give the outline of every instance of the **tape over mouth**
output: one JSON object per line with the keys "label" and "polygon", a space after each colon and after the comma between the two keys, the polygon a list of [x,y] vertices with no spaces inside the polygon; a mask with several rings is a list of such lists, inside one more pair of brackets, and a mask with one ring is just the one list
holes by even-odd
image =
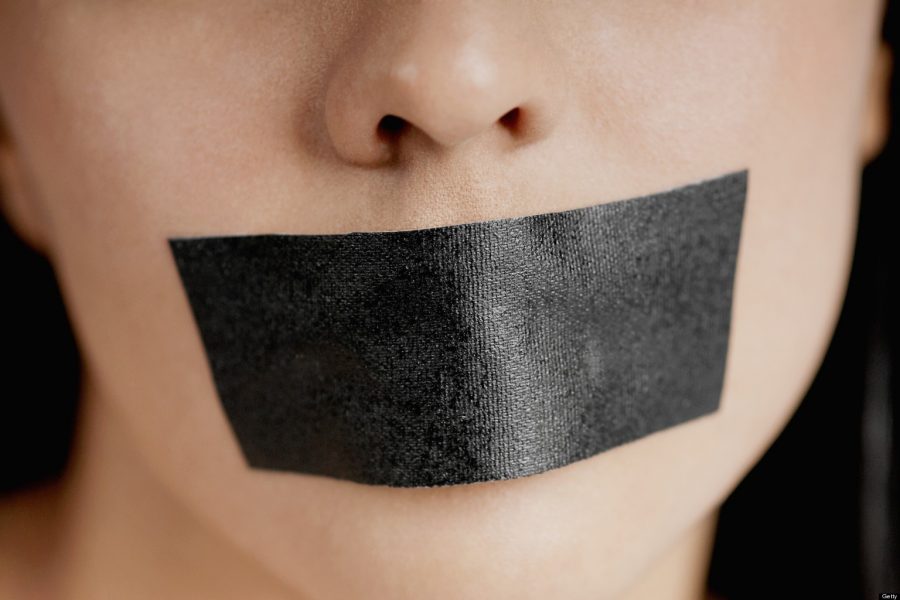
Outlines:
{"label": "tape over mouth", "polygon": [[396,487],[439,486],[518,478],[558,468],[718,410],[728,350],[733,287],[748,181],[746,170],[656,194],[560,212],[407,231],[311,235],[277,234],[171,238],[169,244],[203,343],[218,397],[249,466]]}

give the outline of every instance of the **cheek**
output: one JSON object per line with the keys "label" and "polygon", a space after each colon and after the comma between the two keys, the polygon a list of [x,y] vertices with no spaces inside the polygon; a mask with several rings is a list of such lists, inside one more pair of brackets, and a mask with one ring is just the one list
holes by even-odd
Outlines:
{"label": "cheek", "polygon": [[171,233],[265,230],[290,211],[313,223],[337,220],[337,206],[315,201],[326,168],[316,161],[322,134],[319,113],[327,59],[344,40],[341,2],[301,7],[296,3],[269,1],[252,5],[204,2],[125,4],[74,1],[53,8],[26,7],[8,30],[10,52],[0,59],[4,73],[12,85],[4,86],[4,106],[17,129],[56,226],[53,235],[59,246],[83,243],[85,233],[102,245],[111,224],[136,239]]}
{"label": "cheek", "polygon": [[664,17],[653,13],[644,27],[635,27],[633,16],[626,14],[617,23],[615,10],[598,24],[600,43],[584,46],[592,48],[591,62],[598,66],[584,74],[597,78],[586,82],[596,92],[582,95],[586,113],[594,115],[597,139],[603,140],[604,151],[624,163],[646,171],[651,164],[654,171],[677,177],[698,164],[717,164],[723,154],[741,160],[748,158],[747,145],[753,141],[777,82],[775,59],[776,32],[767,26],[765,11],[752,7],[732,8],[725,17],[662,10]]}
{"label": "cheek", "polygon": [[[56,266],[86,354],[103,373],[96,379],[116,383],[116,397],[169,397],[171,404],[145,407],[141,417],[149,428],[177,435],[194,404],[187,399],[209,395],[206,368],[165,241],[167,235],[212,231],[254,230],[254,219],[271,222],[271,207],[287,195],[300,211],[308,185],[304,162],[297,159],[296,131],[292,126],[311,105],[293,92],[298,80],[304,94],[315,92],[315,35],[307,34],[310,59],[284,83],[286,57],[277,50],[297,24],[272,13],[265,22],[253,21],[269,42],[261,51],[259,32],[231,13],[227,19],[211,11],[178,19],[148,10],[135,15],[93,3],[71,3],[68,7],[20,17],[34,28],[21,27],[13,36],[2,72],[16,85],[4,86],[4,101],[48,211]],[[197,432],[213,432],[224,424],[208,404],[199,403]],[[212,447],[230,448],[225,426]],[[29,45],[27,32],[45,43]],[[172,374],[157,381],[154,373]]]}
{"label": "cheek", "polygon": [[[272,187],[304,191],[302,163],[289,165],[290,153],[280,150],[296,132],[290,128],[304,102],[294,103],[290,88],[277,97],[265,97],[263,90],[285,89],[275,81],[285,73],[277,55],[261,62],[252,33],[222,35],[213,22],[170,19],[155,25],[150,13],[135,23],[123,18],[112,24],[75,1],[71,10],[52,11],[31,22],[41,24],[33,34],[48,41],[7,57],[3,71],[15,85],[5,86],[4,100],[48,210],[55,265],[86,362],[88,378],[104,396],[129,400],[121,405],[150,464],[164,464],[168,473],[191,474],[188,488],[228,490],[239,482],[236,471],[226,475],[212,464],[243,464],[211,386],[202,348],[166,243],[168,234],[195,232],[206,226],[222,232],[253,228],[252,218],[267,213],[266,201],[277,195],[253,188],[265,171]],[[29,48],[24,34],[11,47]],[[284,157],[284,165],[272,165],[270,156]],[[226,51],[224,40],[243,40]],[[289,172],[289,185],[278,177]],[[261,202],[248,207],[245,198]]]}
{"label": "cheek", "polygon": [[[747,386],[754,375],[780,390],[780,396],[800,398],[818,367],[842,303],[856,229],[859,163],[859,143],[867,68],[877,35],[874,2],[864,10],[802,11],[793,5],[786,7],[779,25],[781,43],[776,47],[775,78],[767,107],[753,141],[754,162],[759,166],[751,191],[756,201],[748,203],[750,224],[743,245],[747,250],[736,303],[739,327],[747,329]],[[808,37],[791,35],[790,31],[809,31]],[[782,411],[794,407],[788,401]]]}
{"label": "cheek", "polygon": [[[263,56],[254,30],[238,30],[235,15],[219,19],[213,10],[200,17],[189,11],[181,19],[147,10],[136,13],[75,3],[71,10],[50,11],[44,23],[46,43],[32,56],[22,57],[28,70],[44,74],[41,78],[25,79],[12,99],[14,120],[21,122],[39,165],[55,171],[38,174],[49,198],[70,198],[63,202],[53,201],[52,211],[63,225],[58,233],[104,228],[109,223],[155,231],[178,228],[213,215],[225,225],[255,212],[239,202],[252,188],[259,199],[273,196],[259,192],[263,171],[271,188],[285,182],[280,179],[295,158],[297,131],[294,127],[309,104],[290,87],[301,80],[304,93],[314,93],[317,86],[310,68],[292,73],[288,82],[278,44],[291,23],[264,27],[270,37]],[[310,36],[308,51],[311,65],[316,63],[314,36]],[[272,164],[276,156],[283,164]]]}
{"label": "cheek", "polygon": [[648,172],[678,179],[698,175],[696,165],[720,165],[723,156],[736,167],[776,153],[783,159],[796,152],[790,145],[805,141],[818,151],[852,147],[856,140],[845,137],[821,147],[823,135],[843,135],[856,130],[860,84],[874,32],[875,1],[849,8],[845,0],[815,4],[763,2],[722,4],[700,0],[687,7],[682,3],[661,4],[644,1],[616,4],[582,15],[577,23],[562,21],[554,25],[572,38],[562,48],[572,69],[568,75],[581,127],[589,126],[597,154],[614,165],[616,177],[646,178]]}

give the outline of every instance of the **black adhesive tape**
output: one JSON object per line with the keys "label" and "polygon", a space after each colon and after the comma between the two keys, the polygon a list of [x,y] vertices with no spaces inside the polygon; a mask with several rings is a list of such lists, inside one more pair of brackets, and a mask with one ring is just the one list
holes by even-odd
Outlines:
{"label": "black adhesive tape", "polygon": [[259,235],[170,239],[170,245],[203,341],[219,397],[246,459],[251,467],[322,475],[364,483],[406,487],[446,485],[517,478],[559,467],[718,410],[729,339],[733,283],[747,187],[747,170],[658,194],[555,213],[406,231],[313,235]]}

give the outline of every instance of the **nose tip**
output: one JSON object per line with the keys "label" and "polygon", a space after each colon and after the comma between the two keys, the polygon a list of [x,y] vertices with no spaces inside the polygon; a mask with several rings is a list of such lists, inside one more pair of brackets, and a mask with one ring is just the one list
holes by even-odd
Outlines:
{"label": "nose tip", "polygon": [[416,128],[437,144],[448,147],[457,145],[475,136],[504,119],[507,130],[512,130],[510,116],[518,112],[525,100],[522,82],[515,80],[518,74],[508,71],[501,73],[501,66],[486,52],[472,49],[468,60],[450,56],[440,65],[433,58],[430,64],[421,64],[425,57],[412,58],[397,68],[391,69],[380,85],[383,100],[374,112],[386,114],[378,121],[379,133],[396,137],[407,125]]}
{"label": "nose tip", "polygon": [[436,151],[454,148],[481,136],[497,145],[523,143],[546,134],[552,121],[546,84],[514,32],[500,30],[488,19],[474,19],[444,14],[420,15],[414,26],[376,27],[351,52],[345,53],[332,72],[325,97],[325,121],[331,144],[339,156],[350,163],[372,165],[391,160],[406,150]]}

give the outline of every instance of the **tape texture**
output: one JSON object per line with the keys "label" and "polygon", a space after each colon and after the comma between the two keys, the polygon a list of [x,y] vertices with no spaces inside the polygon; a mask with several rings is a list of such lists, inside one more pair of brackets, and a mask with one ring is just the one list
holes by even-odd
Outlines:
{"label": "tape texture", "polygon": [[409,231],[313,235],[260,235],[169,239],[169,243],[203,341],[219,397],[249,465],[391,486],[435,486],[517,478],[557,468],[718,409],[728,348],[733,285],[747,186],[746,170],[658,194],[561,212]]}

